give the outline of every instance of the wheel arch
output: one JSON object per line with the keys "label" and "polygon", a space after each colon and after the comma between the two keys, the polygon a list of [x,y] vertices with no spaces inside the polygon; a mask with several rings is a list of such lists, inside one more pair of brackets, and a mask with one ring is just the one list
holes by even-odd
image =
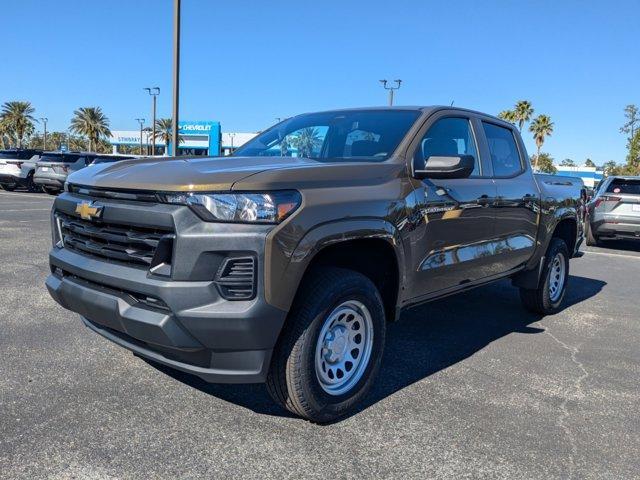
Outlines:
{"label": "wheel arch", "polygon": [[302,283],[312,274],[315,266],[332,266],[354,270],[368,277],[376,285],[383,299],[387,319],[395,320],[398,313],[397,308],[399,292],[404,280],[404,253],[399,235],[395,227],[385,220],[371,219],[352,219],[323,224],[307,232],[290,256],[290,261],[280,280],[271,276],[267,284],[266,295],[269,302],[288,311]]}

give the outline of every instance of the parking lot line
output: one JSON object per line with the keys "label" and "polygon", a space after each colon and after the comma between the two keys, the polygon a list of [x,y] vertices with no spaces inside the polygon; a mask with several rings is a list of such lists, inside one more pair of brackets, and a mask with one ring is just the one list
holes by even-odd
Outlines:
{"label": "parking lot line", "polygon": [[44,196],[44,194],[35,194],[23,193],[17,192],[19,193],[5,192],[0,192],[0,196],[12,196],[24,198],[26,197],[33,198],[44,199],[53,200],[53,197],[49,196]]}
{"label": "parking lot line", "polygon": [[48,208],[38,208],[34,209],[14,209],[0,210],[0,213],[9,212],[17,212],[36,211],[49,211],[52,209]]}

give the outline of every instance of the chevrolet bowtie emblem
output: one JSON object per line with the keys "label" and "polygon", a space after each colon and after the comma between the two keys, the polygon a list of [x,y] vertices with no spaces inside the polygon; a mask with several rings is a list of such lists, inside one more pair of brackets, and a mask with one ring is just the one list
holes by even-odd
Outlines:
{"label": "chevrolet bowtie emblem", "polygon": [[100,217],[103,210],[103,206],[93,206],[91,202],[82,202],[76,205],[75,213],[80,215],[81,218],[85,220],[89,220]]}

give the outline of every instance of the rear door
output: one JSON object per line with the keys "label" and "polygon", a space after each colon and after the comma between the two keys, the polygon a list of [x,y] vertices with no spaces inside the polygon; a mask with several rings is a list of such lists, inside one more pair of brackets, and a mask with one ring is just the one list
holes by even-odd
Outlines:
{"label": "rear door", "polygon": [[487,246],[494,234],[494,219],[492,205],[497,193],[488,166],[481,156],[477,140],[477,121],[473,115],[458,111],[441,111],[431,116],[417,137],[413,152],[414,169],[422,169],[429,156],[473,155],[476,167],[469,178],[453,179],[412,179],[415,190],[418,221],[411,244],[412,281],[406,283],[412,298],[428,296],[489,276],[491,261]]}
{"label": "rear door", "polygon": [[495,261],[494,268],[496,273],[504,273],[516,268],[529,260],[533,254],[536,242],[539,220],[540,194],[522,141],[514,127],[487,118],[482,120],[482,140],[490,156],[497,195],[494,209],[495,213]]}

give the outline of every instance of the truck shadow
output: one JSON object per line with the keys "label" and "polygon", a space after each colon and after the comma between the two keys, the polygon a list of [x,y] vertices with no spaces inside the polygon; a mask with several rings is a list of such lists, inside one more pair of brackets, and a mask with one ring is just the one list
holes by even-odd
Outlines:
{"label": "truck shadow", "polygon": [[[410,385],[461,361],[481,350],[492,342],[512,333],[538,334],[545,330],[530,325],[540,320],[540,316],[528,312],[521,307],[517,289],[512,287],[508,280],[493,284],[407,310],[398,323],[388,323],[386,346],[381,369],[372,389],[366,399],[352,415],[356,414],[381,400]],[[177,380],[225,401],[233,403],[261,414],[292,417],[290,413],[278,407],[270,398],[264,385],[231,385],[209,384],[197,377],[158,365],[151,364],[157,369]],[[585,277],[571,276],[564,304],[564,309],[588,299],[602,290],[606,282]]]}

